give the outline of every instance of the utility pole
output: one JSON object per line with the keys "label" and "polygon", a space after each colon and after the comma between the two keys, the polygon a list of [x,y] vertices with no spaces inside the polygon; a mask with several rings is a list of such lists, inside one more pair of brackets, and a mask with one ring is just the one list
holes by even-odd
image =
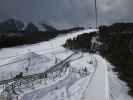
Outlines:
{"label": "utility pole", "polygon": [[96,22],[96,29],[98,29],[98,13],[97,4],[97,0],[95,0],[95,16],[96,20],[95,18]]}

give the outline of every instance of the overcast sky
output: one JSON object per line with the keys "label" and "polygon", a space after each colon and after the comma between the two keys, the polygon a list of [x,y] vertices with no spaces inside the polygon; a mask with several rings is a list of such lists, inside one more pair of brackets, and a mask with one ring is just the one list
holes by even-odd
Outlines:
{"label": "overcast sky", "polygon": [[[0,20],[4,20],[9,18],[13,18],[21,20],[25,22],[31,22],[31,21],[36,23],[41,21],[48,22],[55,25],[59,27],[78,26],[80,26],[79,25],[88,27],[92,25],[94,25],[95,21],[94,6],[94,0],[0,0]],[[98,11],[99,19],[99,23],[102,24],[110,24],[116,22],[133,22],[133,0],[97,0]]]}

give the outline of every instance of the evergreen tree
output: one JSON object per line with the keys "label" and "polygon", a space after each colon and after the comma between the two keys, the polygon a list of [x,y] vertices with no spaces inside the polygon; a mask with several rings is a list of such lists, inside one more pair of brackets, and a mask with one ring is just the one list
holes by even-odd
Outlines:
{"label": "evergreen tree", "polygon": [[22,31],[23,27],[24,27],[24,23],[18,20],[13,19],[9,19],[0,23],[0,32],[13,32]]}

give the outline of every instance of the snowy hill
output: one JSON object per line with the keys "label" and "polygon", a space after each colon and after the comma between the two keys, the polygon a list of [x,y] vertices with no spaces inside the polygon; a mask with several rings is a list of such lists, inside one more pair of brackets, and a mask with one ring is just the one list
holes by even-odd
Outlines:
{"label": "snowy hill", "polygon": [[[47,42],[43,42],[31,45],[19,46],[20,47],[7,48],[0,50],[0,56],[1,54],[0,61],[0,80],[7,79],[9,79],[22,72],[24,73],[24,76],[31,75],[47,71],[49,69],[48,73],[47,78],[34,78],[36,79],[29,81],[32,82],[28,84],[24,82],[22,86],[21,87],[23,88],[16,88],[15,91],[16,95],[15,93],[14,95],[12,91],[8,96],[13,98],[13,100],[67,100],[109,100],[109,85],[107,68],[108,64],[101,56],[95,54],[83,53],[76,53],[72,55],[74,52],[66,49],[61,46],[63,45],[68,38],[72,38],[80,34],[87,33],[94,31],[97,31],[92,29],[93,30],[86,30],[70,34],[64,35],[59,36],[54,39]],[[0,92],[1,90],[2,92],[3,88],[1,85]],[[69,59],[65,60],[65,59],[69,57],[71,57]],[[61,61],[66,63],[63,63],[60,64]],[[124,100],[122,99],[115,99],[118,100]],[[55,68],[57,70],[51,70]],[[112,75],[111,78],[113,78]]]}
{"label": "snowy hill", "polygon": [[4,80],[9,79],[14,77],[21,72],[23,72],[24,75],[29,75],[41,72],[43,72],[50,67],[54,65],[54,59],[52,55],[43,56],[41,55],[35,54],[37,53],[29,52],[31,53],[27,53],[21,56],[14,58],[10,60],[9,60],[7,64],[0,65],[0,80]]}

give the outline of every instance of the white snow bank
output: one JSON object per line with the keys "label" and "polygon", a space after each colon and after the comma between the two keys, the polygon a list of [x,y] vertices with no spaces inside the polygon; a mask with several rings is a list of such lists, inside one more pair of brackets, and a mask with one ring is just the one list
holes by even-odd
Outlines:
{"label": "white snow bank", "polygon": [[126,84],[126,83],[119,79],[116,72],[112,72],[114,71],[111,69],[115,67],[113,66],[109,63],[106,61],[108,68],[108,72],[109,86],[110,100],[133,100],[133,98],[132,97],[128,95],[128,91],[129,89]]}

